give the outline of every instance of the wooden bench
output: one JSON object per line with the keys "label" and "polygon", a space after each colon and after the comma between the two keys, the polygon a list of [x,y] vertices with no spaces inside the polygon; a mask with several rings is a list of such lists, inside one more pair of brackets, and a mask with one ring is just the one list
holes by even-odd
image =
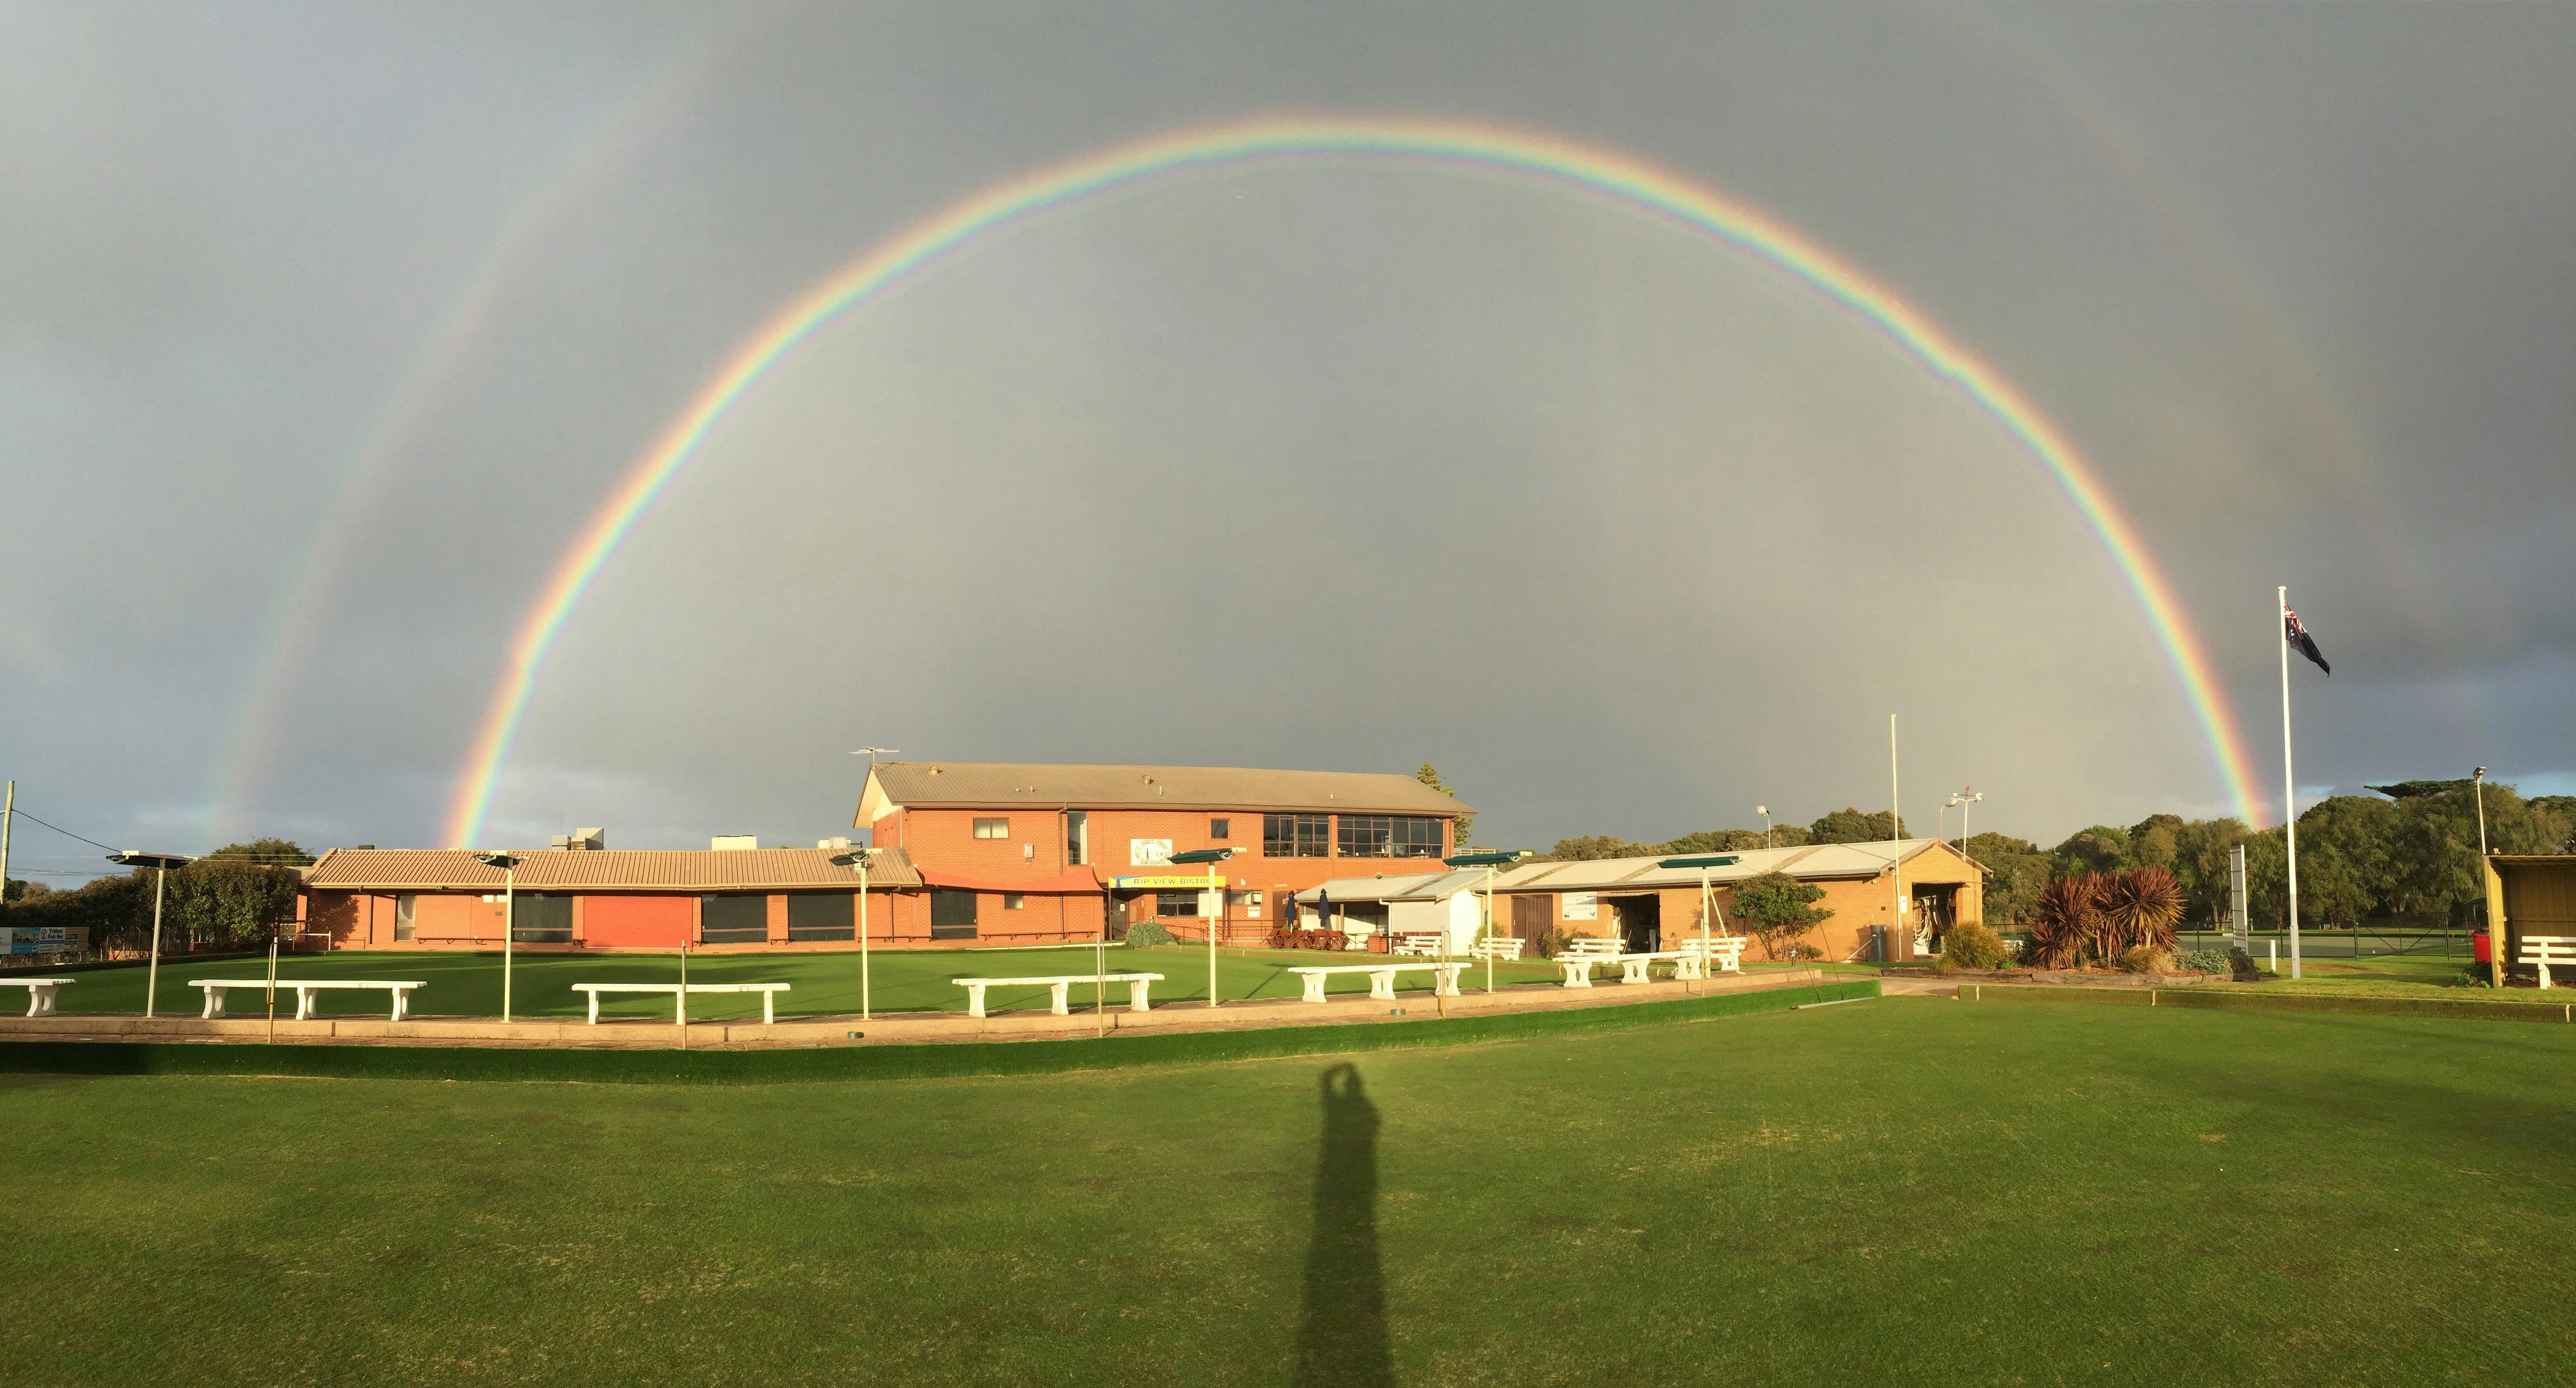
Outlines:
{"label": "wooden bench", "polygon": [[1516,960],[1521,959],[1526,941],[1512,937],[1495,936],[1476,941],[1471,945],[1470,956],[1474,958],[1488,958],[1496,960]]}
{"label": "wooden bench", "polygon": [[1459,996],[1459,975],[1466,966],[1463,962],[1436,962],[1416,964],[1376,964],[1333,966],[1309,966],[1290,968],[1288,972],[1302,977],[1304,1003],[1322,1003],[1326,1001],[1325,989],[1326,975],[1347,973],[1367,973],[1370,980],[1369,996],[1373,999],[1387,1001],[1395,1000],[1394,979],[1398,972],[1435,971],[1435,992],[1444,996]]}
{"label": "wooden bench", "polygon": [[1398,956],[1436,956],[1442,952],[1442,936],[1439,932],[1403,933],[1394,937],[1391,953]]}
{"label": "wooden bench", "polygon": [[0,986],[24,986],[30,991],[26,1016],[33,1017],[55,1014],[56,994],[59,987],[77,982],[77,978],[16,978],[0,979]]}
{"label": "wooden bench", "polygon": [[[390,1020],[401,1021],[409,1017],[408,1003],[411,992],[425,986],[426,981],[400,981],[279,978],[273,984],[279,990],[293,989],[296,994],[296,1021],[311,1019],[317,994],[324,990],[385,990],[391,994]],[[227,992],[232,989],[268,989],[269,979],[198,979],[190,984],[205,991],[203,1019],[224,1018]]]}
{"label": "wooden bench", "polygon": [[686,994],[678,983],[594,983],[572,985],[572,990],[588,994],[588,1024],[598,1025],[600,993],[669,994],[675,997],[675,1023],[686,1024],[685,995],[760,993],[762,1000],[762,1024],[774,1025],[774,998],[777,993],[789,991],[792,985],[785,983],[695,983],[686,985]]}
{"label": "wooden bench", "polygon": [[2539,988],[2546,989],[2553,987],[2551,965],[2576,965],[2576,937],[2546,936],[2524,936],[2521,941],[2522,951],[2516,962],[2537,966]]}
{"label": "wooden bench", "polygon": [[1069,1015],[1069,989],[1075,983],[1093,983],[1104,986],[1111,983],[1126,983],[1130,989],[1129,1010],[1140,1013],[1150,1011],[1149,984],[1165,979],[1160,973],[1088,973],[1076,975],[987,978],[956,978],[953,982],[968,989],[968,1015],[977,1018],[986,1018],[986,989],[996,986],[1047,986],[1050,990],[1050,1012],[1055,1015]]}

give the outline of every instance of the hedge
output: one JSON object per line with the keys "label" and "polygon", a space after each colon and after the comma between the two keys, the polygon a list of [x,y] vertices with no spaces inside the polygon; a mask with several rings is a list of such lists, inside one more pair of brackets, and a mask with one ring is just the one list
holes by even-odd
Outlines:
{"label": "hedge", "polygon": [[1875,978],[1685,999],[1443,1019],[1010,1042],[963,1042],[741,1051],[129,1042],[27,1041],[0,1042],[0,1074],[158,1074],[662,1084],[733,1084],[1015,1075],[1429,1047],[1608,1031],[1787,1009],[1803,1004],[1877,997]]}

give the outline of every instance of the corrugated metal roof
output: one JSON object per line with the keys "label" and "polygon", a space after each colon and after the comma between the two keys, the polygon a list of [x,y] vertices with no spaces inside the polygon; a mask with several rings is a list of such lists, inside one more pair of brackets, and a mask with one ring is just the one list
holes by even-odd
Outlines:
{"label": "corrugated metal roof", "polygon": [[1072,765],[878,761],[873,770],[874,786],[884,801],[907,806],[978,807],[1028,806],[1118,809],[1141,808],[1387,813],[1451,816],[1473,813],[1471,808],[1405,774],[1131,765]]}
{"label": "corrugated metal roof", "polygon": [[[1495,891],[1611,891],[1696,886],[1701,879],[1697,868],[1665,869],[1656,866],[1666,855],[1530,864],[1504,869],[1496,878]],[[1886,871],[1891,845],[1880,842],[1737,851],[1738,863],[1710,870],[1710,881],[1723,885],[1776,869],[1803,880],[1870,878]],[[1317,891],[1329,892],[1334,900],[1415,899],[1442,897],[1466,887],[1482,888],[1480,870],[1440,875],[1463,879],[1456,885],[1431,886],[1432,877],[1338,879],[1297,895],[1301,901],[1314,902]],[[1938,840],[1913,839],[1897,846],[1908,862],[1937,847],[1956,853]],[[1420,882],[1404,896],[1369,894],[1372,883]]]}
{"label": "corrugated metal roof", "polygon": [[[525,851],[515,873],[516,888],[527,890],[684,890],[850,888],[858,881],[854,870],[828,862],[839,850],[814,849]],[[500,890],[506,878],[502,870],[479,863],[470,850],[402,850],[332,849],[307,871],[306,886],[322,890]],[[870,886],[902,888],[919,886],[922,879],[902,848],[877,849],[871,854]]]}

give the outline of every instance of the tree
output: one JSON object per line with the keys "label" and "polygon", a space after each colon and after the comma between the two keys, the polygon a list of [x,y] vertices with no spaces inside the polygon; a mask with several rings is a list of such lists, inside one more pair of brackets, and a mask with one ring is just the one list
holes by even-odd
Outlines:
{"label": "tree", "polygon": [[2189,823],[2178,815],[2158,813],[2127,829],[2129,850],[2126,856],[2128,865],[2173,867],[2178,857],[2180,836]]}
{"label": "tree", "polygon": [[6,879],[5,885],[0,885],[0,900],[12,902],[40,898],[52,894],[53,888],[45,883],[19,879]]}
{"label": "tree", "polygon": [[164,922],[183,930],[188,938],[226,948],[240,948],[266,939],[275,926],[293,920],[299,876],[292,868],[244,857],[225,858],[211,855],[170,873]]}
{"label": "tree", "polygon": [[2039,893],[2056,874],[2051,859],[2029,841],[2000,833],[1988,832],[1974,835],[1961,846],[1970,859],[1985,870],[1983,914],[1987,922],[2022,922],[2028,920]]}
{"label": "tree", "polygon": [[[1455,793],[1444,783],[1434,765],[1426,760],[1414,776],[1417,781],[1443,794],[1454,797]],[[1468,845],[1476,816],[1472,814],[1463,814],[1456,817],[1454,829],[1454,844],[1463,851]]]}
{"label": "tree", "polygon": [[2253,832],[2240,820],[2233,817],[2185,822],[2174,833],[2174,855],[2171,865],[2184,892],[2188,917],[2209,921],[2214,928],[2226,924],[2230,900],[2230,850],[2252,838]]}
{"label": "tree", "polygon": [[2051,854],[2057,860],[2059,876],[2073,876],[2117,870],[2130,864],[2131,844],[2126,830],[2113,826],[2097,824],[2079,831],[2061,843]]}
{"label": "tree", "polygon": [[1809,826],[1808,835],[1811,842],[1821,844],[1884,842],[1902,834],[1901,824],[1891,835],[1891,815],[1887,812],[1864,812],[1849,807],[1826,814]]}
{"label": "tree", "polygon": [[239,860],[295,867],[310,866],[316,859],[292,841],[275,838],[264,838],[246,843],[229,844],[206,855],[204,860]]}
{"label": "tree", "polygon": [[1657,850],[1655,845],[1628,841],[1615,836],[1601,835],[1560,839],[1545,857],[1558,861],[1591,861],[1612,858],[1653,855]]}
{"label": "tree", "polygon": [[1760,830],[1734,829],[1696,831],[1666,842],[1657,850],[1663,854],[1676,856],[1732,853],[1764,848],[1764,836]]}
{"label": "tree", "polygon": [[1732,914],[1760,939],[1768,959],[1784,959],[1800,937],[1833,916],[1834,912],[1813,906],[1827,894],[1822,887],[1800,881],[1782,872],[1764,872],[1737,883],[1732,890]]}

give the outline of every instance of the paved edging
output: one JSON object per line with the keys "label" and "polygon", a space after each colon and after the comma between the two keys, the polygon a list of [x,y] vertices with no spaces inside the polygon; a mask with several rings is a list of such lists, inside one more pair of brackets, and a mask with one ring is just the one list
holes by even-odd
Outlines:
{"label": "paved edging", "polygon": [[1051,1040],[985,1046],[934,1044],[711,1050],[491,1046],[213,1045],[161,1042],[26,1040],[0,1046],[0,1074],[162,1074],[662,1084],[824,1081],[1012,1075],[1418,1048],[1591,1033],[1788,1009],[1802,1004],[1878,996],[1876,980],[1725,992],[1628,1004],[1422,1019],[1406,1023],[1249,1028]]}
{"label": "paved edging", "polygon": [[2230,1011],[2272,1011],[2326,1014],[2411,1016],[2479,1020],[2576,1024],[2576,1004],[2497,1002],[2468,1000],[2333,996],[2246,991],[2225,991],[2215,988],[2143,989],[1962,983],[1958,994],[1963,1001],[2065,1002]]}

